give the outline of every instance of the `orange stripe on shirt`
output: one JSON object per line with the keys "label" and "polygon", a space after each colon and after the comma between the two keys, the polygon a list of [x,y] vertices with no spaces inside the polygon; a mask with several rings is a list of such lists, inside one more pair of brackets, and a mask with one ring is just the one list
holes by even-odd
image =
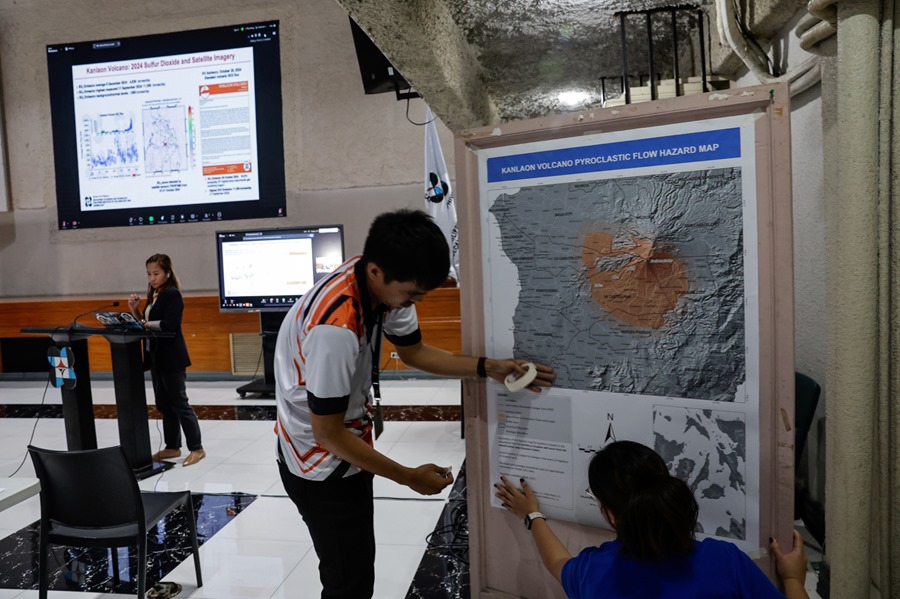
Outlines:
{"label": "orange stripe on shirt", "polygon": [[[318,444],[315,445],[309,450],[303,454],[299,452],[284,429],[279,418],[276,424],[276,432],[287,444],[291,450],[291,457],[295,458],[295,463],[303,473],[307,473],[313,470],[325,459],[332,454],[330,452]],[[321,457],[313,463],[307,467],[303,467],[310,459],[318,453],[322,453]]]}
{"label": "orange stripe on shirt", "polygon": [[[321,324],[322,320],[328,311],[343,296],[356,297],[353,287],[356,283],[351,270],[346,275],[337,279],[324,290],[316,299],[305,322],[307,333],[314,326]],[[332,314],[328,318],[328,324],[348,328],[360,337],[361,316],[353,307],[352,301],[343,304]]]}
{"label": "orange stripe on shirt", "polygon": [[295,358],[294,363],[295,367],[297,376],[297,386],[301,386],[305,385],[304,379],[303,379],[301,367]]}

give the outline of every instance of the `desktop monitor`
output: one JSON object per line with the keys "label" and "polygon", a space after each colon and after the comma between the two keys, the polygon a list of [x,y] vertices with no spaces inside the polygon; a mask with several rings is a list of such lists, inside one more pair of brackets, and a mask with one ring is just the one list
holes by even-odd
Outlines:
{"label": "desktop monitor", "polygon": [[216,232],[219,289],[219,307],[221,312],[250,311],[286,311],[319,281],[344,262],[343,225],[221,231]]}

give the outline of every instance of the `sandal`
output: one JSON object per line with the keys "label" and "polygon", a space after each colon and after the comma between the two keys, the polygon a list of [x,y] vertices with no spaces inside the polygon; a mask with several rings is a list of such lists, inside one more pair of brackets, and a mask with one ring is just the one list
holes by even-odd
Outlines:
{"label": "sandal", "polygon": [[196,463],[206,457],[206,452],[202,449],[190,451],[188,455],[183,462],[183,466],[188,466]]}
{"label": "sandal", "polygon": [[152,599],[169,599],[175,597],[181,592],[182,588],[180,584],[172,582],[166,582],[160,581],[148,590],[146,594],[147,598]]}

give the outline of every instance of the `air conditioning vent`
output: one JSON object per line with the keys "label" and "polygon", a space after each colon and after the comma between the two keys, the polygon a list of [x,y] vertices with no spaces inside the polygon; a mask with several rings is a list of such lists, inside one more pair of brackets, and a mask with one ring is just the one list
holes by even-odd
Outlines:
{"label": "air conditioning vent", "polygon": [[262,336],[258,333],[230,333],[231,355],[231,366],[232,374],[239,376],[254,376],[263,373],[262,350]]}

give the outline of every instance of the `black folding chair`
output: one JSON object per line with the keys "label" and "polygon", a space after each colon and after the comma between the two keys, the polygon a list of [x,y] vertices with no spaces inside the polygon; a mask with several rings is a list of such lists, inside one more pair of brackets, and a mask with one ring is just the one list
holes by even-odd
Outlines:
{"label": "black folding chair", "polygon": [[[40,498],[41,507],[39,581],[39,599],[47,599],[49,583],[49,550],[51,544],[81,547],[109,547],[135,546],[137,550],[137,597],[144,599],[146,591],[147,549],[147,531],[167,515],[183,505],[187,513],[198,588],[202,582],[196,527],[190,491],[174,492],[142,492],[122,450],[119,446],[75,451],[55,451],[28,446],[41,485]],[[118,581],[118,552],[113,550],[114,574]]]}

